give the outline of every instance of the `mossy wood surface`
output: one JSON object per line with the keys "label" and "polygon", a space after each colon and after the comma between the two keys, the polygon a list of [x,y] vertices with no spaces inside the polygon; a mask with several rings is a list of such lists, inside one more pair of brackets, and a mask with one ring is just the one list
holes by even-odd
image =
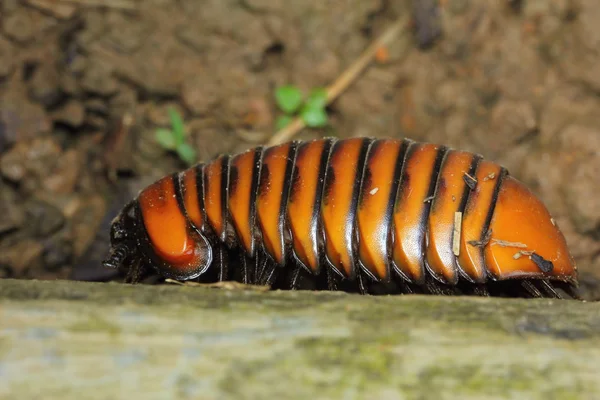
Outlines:
{"label": "mossy wood surface", "polygon": [[154,286],[4,280],[0,282],[0,399],[189,399],[486,399],[600,399],[600,304],[550,300],[522,300],[420,296],[375,297],[338,293],[237,291],[177,286]]}

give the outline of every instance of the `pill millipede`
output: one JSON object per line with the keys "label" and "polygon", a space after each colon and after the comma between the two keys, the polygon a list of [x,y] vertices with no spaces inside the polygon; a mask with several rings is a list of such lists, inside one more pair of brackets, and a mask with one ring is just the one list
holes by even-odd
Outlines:
{"label": "pill millipede", "polygon": [[163,278],[211,282],[234,280],[248,284],[269,285],[275,289],[338,290],[367,294],[429,294],[569,298],[577,298],[577,269],[562,233],[546,207],[535,194],[500,165],[473,153],[435,144],[403,139],[358,137],[345,139],[327,138],[305,141],[293,141],[270,147],[259,146],[238,154],[223,154],[210,161],[167,176],[148,186],[126,205],[112,223],[110,251],[104,263],[107,268],[124,268],[134,283],[144,271],[151,270]]}

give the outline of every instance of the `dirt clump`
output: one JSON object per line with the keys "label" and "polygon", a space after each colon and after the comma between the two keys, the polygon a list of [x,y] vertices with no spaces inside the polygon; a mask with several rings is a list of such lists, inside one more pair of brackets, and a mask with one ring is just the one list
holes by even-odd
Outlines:
{"label": "dirt clump", "polygon": [[155,129],[169,127],[168,109],[174,108],[183,117],[190,141],[201,161],[220,153],[238,151],[264,142],[275,131],[274,122],[280,114],[272,95],[277,86],[293,83],[305,92],[332,83],[398,16],[409,15],[411,28],[380,52],[377,59],[328,109],[330,125],[324,129],[302,131],[296,138],[357,135],[407,137],[476,152],[503,164],[541,196],[568,238],[590,297],[600,298],[596,283],[600,281],[600,202],[598,198],[600,165],[599,74],[597,56],[600,52],[600,6],[594,0],[566,1],[436,1],[383,0],[324,3],[317,1],[164,1],[124,2],[128,6],[116,7],[32,0],[3,3],[0,8],[0,205],[10,214],[0,222],[0,274],[26,278],[74,277],[89,280],[115,279],[117,275],[98,266],[107,249],[109,222],[123,204],[149,182],[186,166],[177,156],[161,147],[154,137]]}

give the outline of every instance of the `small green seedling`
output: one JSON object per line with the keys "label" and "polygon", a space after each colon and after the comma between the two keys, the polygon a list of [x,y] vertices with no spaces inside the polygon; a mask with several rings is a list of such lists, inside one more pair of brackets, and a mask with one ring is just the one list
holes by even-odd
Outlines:
{"label": "small green seedling", "polygon": [[303,94],[299,88],[291,85],[287,85],[276,88],[275,97],[278,106],[285,114],[280,116],[276,121],[276,129],[280,130],[292,122],[294,116],[298,115],[308,127],[314,128],[326,126],[328,120],[328,116],[325,109],[327,104],[327,93],[325,89],[319,88],[313,89],[305,100]]}
{"label": "small green seedling", "polygon": [[161,128],[157,129],[155,133],[155,139],[161,146],[167,150],[175,152],[179,157],[183,161],[188,165],[193,165],[196,161],[196,151],[185,141],[186,137],[186,134],[183,120],[177,111],[173,108],[169,108],[168,111],[171,124],[171,129]]}

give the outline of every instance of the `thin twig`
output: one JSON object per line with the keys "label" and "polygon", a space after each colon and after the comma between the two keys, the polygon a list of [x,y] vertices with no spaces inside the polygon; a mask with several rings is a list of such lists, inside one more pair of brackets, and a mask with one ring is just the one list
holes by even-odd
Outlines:
{"label": "thin twig", "polygon": [[103,7],[120,9],[129,10],[133,10],[137,8],[137,4],[132,1],[122,0],[63,0],[59,0],[60,2],[95,7]]}
{"label": "thin twig", "polygon": [[466,242],[470,245],[476,247],[484,248],[488,244],[491,239],[492,234],[492,230],[488,229],[484,236],[481,240],[473,240]]}
{"label": "thin twig", "polygon": [[55,0],[27,0],[27,4],[43,12],[50,13],[55,17],[62,19],[69,19],[76,11],[78,7],[74,4],[57,4]]}
{"label": "thin twig", "polygon": [[[389,45],[408,24],[409,19],[406,15],[399,18],[378,38],[340,75],[326,90],[327,96],[327,104],[329,104],[334,100],[355,81],[360,74],[372,61],[376,55],[378,49]],[[274,134],[268,142],[268,145],[276,145],[288,141],[302,129],[306,126],[301,118],[297,117],[285,127]]]}
{"label": "thin twig", "polygon": [[492,239],[492,245],[496,244],[502,247],[511,247],[522,248],[526,248],[529,247],[525,244],[518,242],[512,242],[501,240],[496,239]]}
{"label": "thin twig", "polygon": [[190,281],[180,281],[172,279],[165,279],[165,283],[168,283],[182,286],[195,287],[200,287],[212,289],[237,290],[258,291],[265,292],[270,290],[272,288],[268,285],[260,285],[246,284],[235,281],[222,281],[211,283],[202,283]]}
{"label": "thin twig", "polygon": [[474,190],[476,187],[477,183],[477,179],[466,172],[464,172],[463,179],[464,181],[471,190]]}

